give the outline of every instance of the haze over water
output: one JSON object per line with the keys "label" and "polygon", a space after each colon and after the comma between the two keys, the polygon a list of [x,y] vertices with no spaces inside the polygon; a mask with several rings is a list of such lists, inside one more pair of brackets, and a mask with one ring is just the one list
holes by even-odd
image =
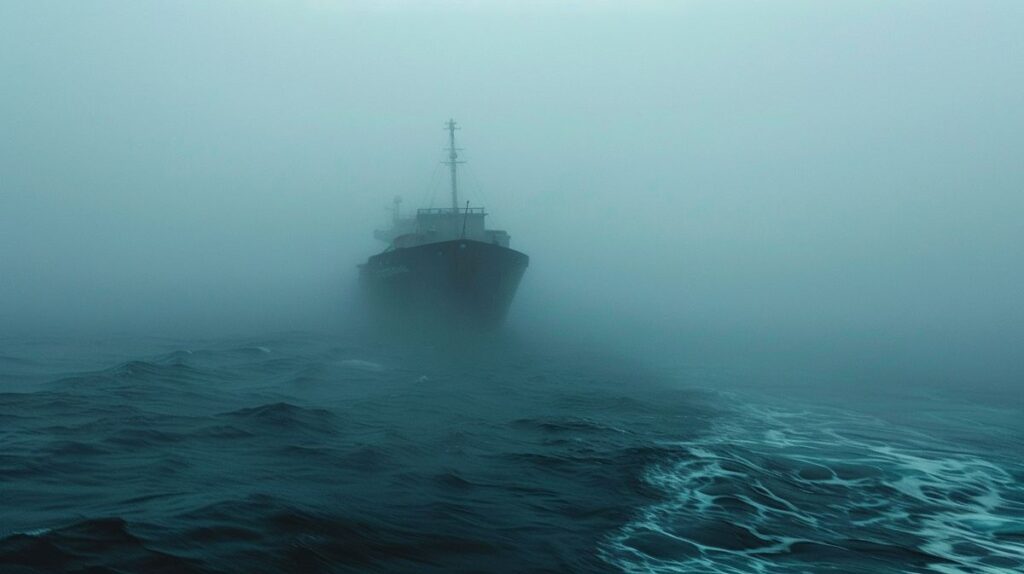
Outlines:
{"label": "haze over water", "polygon": [[[6,2],[0,5],[0,467],[0,570],[15,572],[441,572],[1016,572],[1024,569],[1023,257],[1024,7],[1015,2],[782,2],[580,3],[224,2]],[[395,194],[407,209],[446,205],[443,121],[460,121],[461,192],[532,259],[505,330],[488,337],[397,340],[366,335],[353,312],[356,265],[385,247],[372,238]]]}

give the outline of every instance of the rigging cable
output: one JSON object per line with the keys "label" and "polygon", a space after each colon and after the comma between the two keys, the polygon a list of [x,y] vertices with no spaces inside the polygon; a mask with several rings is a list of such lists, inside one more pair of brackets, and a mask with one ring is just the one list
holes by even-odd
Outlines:
{"label": "rigging cable", "polygon": [[442,165],[439,161],[435,166],[427,187],[421,194],[421,200],[419,205],[424,205],[422,199],[429,197],[428,207],[432,208],[433,206],[439,180],[438,175],[440,171],[440,166]]}

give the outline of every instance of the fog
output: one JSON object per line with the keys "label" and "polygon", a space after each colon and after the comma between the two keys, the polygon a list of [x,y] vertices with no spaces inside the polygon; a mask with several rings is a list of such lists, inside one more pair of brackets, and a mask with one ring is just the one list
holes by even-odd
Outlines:
{"label": "fog", "polygon": [[386,223],[391,197],[402,194],[407,208],[446,205],[442,123],[451,116],[461,123],[463,194],[532,259],[508,325],[516,332],[619,342],[625,350],[686,362],[758,357],[768,366],[798,358],[868,376],[876,369],[905,369],[928,380],[1015,382],[1024,371],[1019,349],[1024,341],[1024,224],[1024,5],[1018,2],[644,2],[621,6],[603,2],[224,2],[5,2],[0,5],[0,335],[86,333],[205,335],[290,329],[321,330],[343,327],[358,263],[383,248],[371,232]]}

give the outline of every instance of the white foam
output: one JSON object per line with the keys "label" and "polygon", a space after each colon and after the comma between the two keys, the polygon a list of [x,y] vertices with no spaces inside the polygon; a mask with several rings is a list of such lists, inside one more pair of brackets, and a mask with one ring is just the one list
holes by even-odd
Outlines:
{"label": "white foam", "polygon": [[[637,517],[610,537],[602,553],[606,560],[628,572],[664,573],[673,572],[794,572],[816,567],[810,563],[772,561],[772,555],[787,553],[795,542],[804,541],[841,546],[848,539],[918,541],[916,550],[937,557],[930,569],[946,574],[969,572],[991,573],[1007,571],[981,562],[982,557],[957,552],[965,542],[991,556],[1024,563],[1024,545],[995,539],[994,532],[1021,530],[1023,509],[1007,507],[1007,499],[1024,501],[1024,488],[998,463],[950,448],[936,450],[936,440],[865,417],[835,412],[792,412],[752,409],[710,431],[705,438],[679,443],[680,460],[649,468],[644,480],[663,491],[667,501],[640,510]],[[767,542],[750,550],[703,545],[686,535],[703,520],[717,520],[743,527]],[[669,560],[649,556],[631,545],[633,538],[650,531],[692,544],[700,554]],[[740,513],[716,503],[721,496],[738,499],[754,510],[750,513]],[[832,476],[801,477],[799,470],[812,466],[828,468]],[[864,475],[841,479],[842,469],[870,468]],[[686,525],[683,531],[674,531],[675,525]]]}
{"label": "white foam", "polygon": [[379,371],[384,370],[383,365],[369,361],[357,359],[346,359],[348,360],[343,360],[338,363],[339,365],[352,368],[369,371]]}

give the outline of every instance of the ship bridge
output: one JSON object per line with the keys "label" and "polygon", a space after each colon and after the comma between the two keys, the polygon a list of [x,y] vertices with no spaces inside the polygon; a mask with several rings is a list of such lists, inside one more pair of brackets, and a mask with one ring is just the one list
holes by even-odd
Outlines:
{"label": "ship bridge", "polygon": [[460,239],[466,239],[498,245],[502,247],[509,247],[509,234],[502,230],[488,230],[485,224],[486,212],[484,208],[465,207],[467,208],[434,208],[418,209],[415,219],[414,231],[395,237],[392,243],[395,248],[408,247],[430,243]]}

